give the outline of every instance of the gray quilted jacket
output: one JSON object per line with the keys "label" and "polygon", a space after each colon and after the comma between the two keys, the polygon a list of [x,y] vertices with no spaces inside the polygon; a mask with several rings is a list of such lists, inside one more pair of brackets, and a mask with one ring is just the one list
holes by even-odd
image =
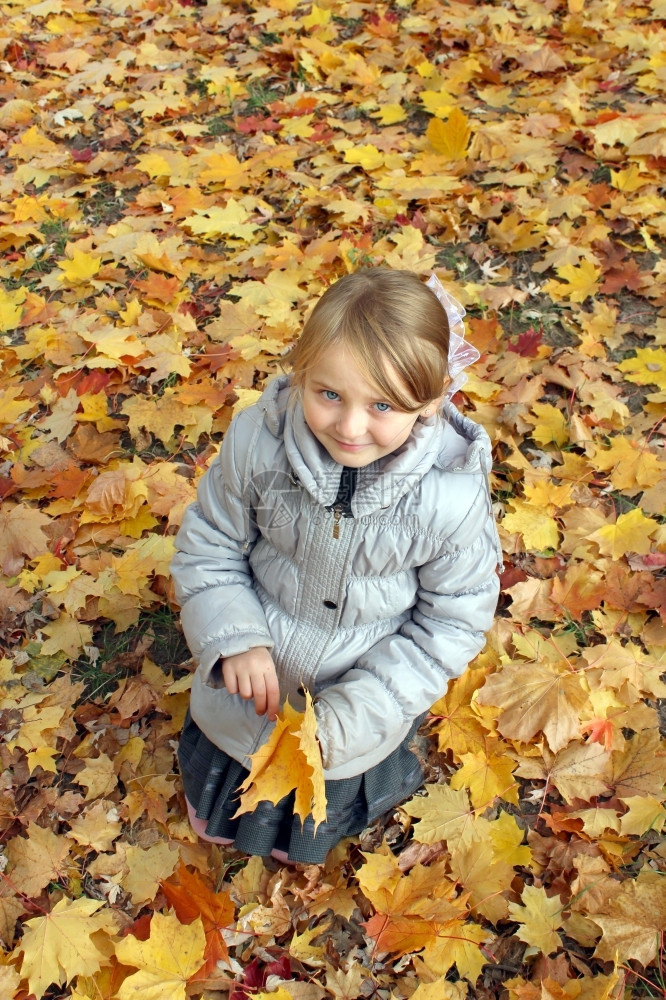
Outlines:
{"label": "gray quilted jacket", "polygon": [[486,432],[446,403],[443,415],[416,424],[408,442],[396,452],[360,470],[348,518],[330,510],[338,493],[341,471],[307,428],[299,402],[291,400],[288,377],[274,379],[257,403],[237,415],[226,433],[219,456],[200,482],[196,501],[187,511],[178,534],[172,569],[185,635],[197,664],[190,704],[193,719],[213,743],[242,763],[267,739],[274,724],[255,714],[253,702],[228,693],[223,685],[218,659],[262,645],[270,649],[277,669],[282,699],[302,710],[304,687],[313,694],[326,777],[334,780],[358,774],[380,762],[400,744],[414,720],[444,694],[450,678],[460,674],[482,648],[495,611],[501,555],[489,497],[490,446]]}

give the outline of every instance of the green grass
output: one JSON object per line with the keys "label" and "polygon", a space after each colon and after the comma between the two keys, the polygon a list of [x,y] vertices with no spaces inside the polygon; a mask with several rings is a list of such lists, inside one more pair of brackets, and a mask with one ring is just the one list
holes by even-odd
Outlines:
{"label": "green grass", "polygon": [[256,81],[248,84],[248,98],[246,104],[246,109],[252,111],[267,108],[265,107],[278,99],[280,95],[278,91],[266,87],[260,82]]}
{"label": "green grass", "polygon": [[106,698],[123,679],[136,671],[137,663],[133,658],[143,640],[149,640],[145,645],[145,653],[167,673],[174,669],[178,675],[178,666],[190,657],[177,617],[167,606],[159,606],[141,613],[138,622],[125,631],[116,632],[114,624],[108,621],[94,636],[94,648],[99,652],[79,656],[72,667],[72,679],[84,682],[85,686],[80,702]]}

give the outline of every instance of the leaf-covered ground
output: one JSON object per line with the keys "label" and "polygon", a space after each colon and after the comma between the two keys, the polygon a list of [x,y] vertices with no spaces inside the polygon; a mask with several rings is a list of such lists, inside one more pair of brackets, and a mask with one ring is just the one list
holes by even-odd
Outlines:
{"label": "leaf-covered ground", "polygon": [[[657,723],[666,659],[666,410],[666,202],[662,187],[666,155],[666,2],[559,0],[341,2],[174,0],[5,0],[1,6],[0,337],[0,604],[2,708],[0,986],[2,997],[92,1000],[245,996],[266,992],[278,1000],[483,998],[581,1000],[666,994],[664,752]],[[437,707],[420,743],[429,779],[425,792],[334,853],[325,867],[285,868],[199,844],[188,830],[174,753],[192,676],[167,575],[175,530],[236,408],[252,402],[299,331],[307,306],[337,275],[370,263],[437,273],[467,306],[469,336],[483,354],[459,404],[488,429],[495,446],[494,490],[506,562],[500,611],[486,650]]]}

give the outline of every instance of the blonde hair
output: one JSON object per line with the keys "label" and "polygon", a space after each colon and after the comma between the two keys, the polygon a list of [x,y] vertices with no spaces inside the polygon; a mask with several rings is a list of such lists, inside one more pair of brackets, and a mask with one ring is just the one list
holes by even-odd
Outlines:
{"label": "blonde hair", "polygon": [[328,348],[342,346],[348,349],[366,381],[380,390],[383,399],[399,410],[413,412],[441,395],[448,376],[449,325],[445,310],[435,295],[414,272],[379,269],[360,270],[345,276],[327,289],[309,316],[300,338],[285,360],[292,369],[294,384],[300,389],[308,372]]}

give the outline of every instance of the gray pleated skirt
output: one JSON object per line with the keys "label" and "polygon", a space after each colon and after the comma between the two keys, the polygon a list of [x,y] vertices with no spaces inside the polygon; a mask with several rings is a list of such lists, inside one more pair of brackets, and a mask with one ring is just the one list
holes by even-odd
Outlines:
{"label": "gray pleated skirt", "polygon": [[267,801],[261,802],[254,811],[232,819],[239,805],[239,786],[249,773],[241,764],[214,745],[195,724],[188,711],[178,750],[178,757],[186,797],[199,819],[206,821],[206,835],[231,839],[235,848],[247,854],[266,856],[274,849],[285,851],[291,861],[306,863],[323,863],[329,851],[343,838],[356,835],[385,812],[412,795],[423,783],[423,772],[418,759],[409,746],[424,716],[416,720],[402,744],[377,765],[360,775],[347,779],[326,781],[327,819],[315,829],[311,815],[303,822],[293,814],[294,794],[287,795],[276,806]]}

